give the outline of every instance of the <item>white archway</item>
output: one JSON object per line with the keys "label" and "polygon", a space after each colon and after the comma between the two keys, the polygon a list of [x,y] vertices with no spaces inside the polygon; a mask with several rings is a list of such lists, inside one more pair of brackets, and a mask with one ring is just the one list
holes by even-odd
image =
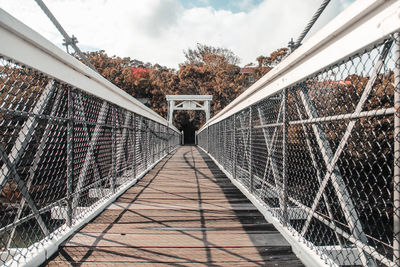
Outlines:
{"label": "white archway", "polygon": [[[168,120],[172,125],[173,115],[174,110],[204,110],[206,114],[206,121],[210,120],[210,104],[212,99],[212,95],[167,95],[166,98],[168,102]],[[175,101],[181,101],[177,105]]]}

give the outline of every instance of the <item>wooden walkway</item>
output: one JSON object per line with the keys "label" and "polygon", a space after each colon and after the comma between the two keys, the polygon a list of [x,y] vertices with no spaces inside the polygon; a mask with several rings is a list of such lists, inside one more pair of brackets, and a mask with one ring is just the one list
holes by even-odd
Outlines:
{"label": "wooden walkway", "polygon": [[53,258],[46,266],[205,266],[303,266],[292,252],[289,245],[272,225],[266,222],[261,214],[204,153],[194,146],[183,146],[161,162],[133,187],[128,190],[102,213],[67,241]]}

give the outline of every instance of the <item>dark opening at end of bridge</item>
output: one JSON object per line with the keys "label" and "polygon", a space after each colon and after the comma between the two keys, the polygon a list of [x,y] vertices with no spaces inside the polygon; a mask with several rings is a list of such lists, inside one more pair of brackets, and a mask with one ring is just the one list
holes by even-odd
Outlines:
{"label": "dark opening at end of bridge", "polygon": [[189,122],[183,125],[182,124],[182,129],[181,129],[184,133],[184,145],[194,145],[195,143],[195,132],[197,129],[193,122]]}
{"label": "dark opening at end of bridge", "polygon": [[196,143],[195,135],[196,131],[200,129],[201,125],[205,124],[205,116],[204,112],[198,111],[178,111],[176,115],[175,114],[175,119],[179,130],[184,132],[183,133],[183,145],[195,145]]}

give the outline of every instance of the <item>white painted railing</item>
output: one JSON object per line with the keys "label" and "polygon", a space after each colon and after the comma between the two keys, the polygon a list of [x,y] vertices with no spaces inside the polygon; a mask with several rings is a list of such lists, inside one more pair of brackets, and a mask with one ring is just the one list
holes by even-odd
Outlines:
{"label": "white painted railing", "polygon": [[92,70],[58,48],[4,11],[0,9],[0,194],[0,264],[8,266],[37,265],[41,264],[57,250],[59,244],[85,223],[91,220],[156,164],[180,144],[180,132],[167,121]]}
{"label": "white painted railing", "polygon": [[230,178],[253,202],[290,242],[300,259],[308,265],[327,265],[400,266],[400,114],[398,110],[400,103],[400,39],[400,1],[381,1],[359,0],[352,5],[215,116],[200,129],[197,136],[199,146],[209,153]]}

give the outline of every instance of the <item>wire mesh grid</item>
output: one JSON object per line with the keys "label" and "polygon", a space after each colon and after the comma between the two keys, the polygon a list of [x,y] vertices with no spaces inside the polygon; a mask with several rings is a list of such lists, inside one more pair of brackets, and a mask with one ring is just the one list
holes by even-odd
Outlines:
{"label": "wire mesh grid", "polygon": [[293,86],[286,88],[223,120],[215,123],[200,132],[198,138],[199,145],[210,153],[225,169],[235,179],[257,197],[278,220],[329,264],[344,266],[400,266],[400,191],[399,150],[400,118],[394,104],[396,96],[399,104],[399,44],[392,35],[382,42],[373,46],[306,78]]}
{"label": "wire mesh grid", "polygon": [[161,159],[179,144],[180,136],[177,132],[147,118],[77,89],[29,68],[14,62],[4,57],[0,57],[0,227],[0,265],[8,265],[18,262],[19,258],[29,256],[33,249],[40,247],[44,239],[50,239],[65,225],[72,226],[116,192],[119,188],[140,176],[154,163]]}

